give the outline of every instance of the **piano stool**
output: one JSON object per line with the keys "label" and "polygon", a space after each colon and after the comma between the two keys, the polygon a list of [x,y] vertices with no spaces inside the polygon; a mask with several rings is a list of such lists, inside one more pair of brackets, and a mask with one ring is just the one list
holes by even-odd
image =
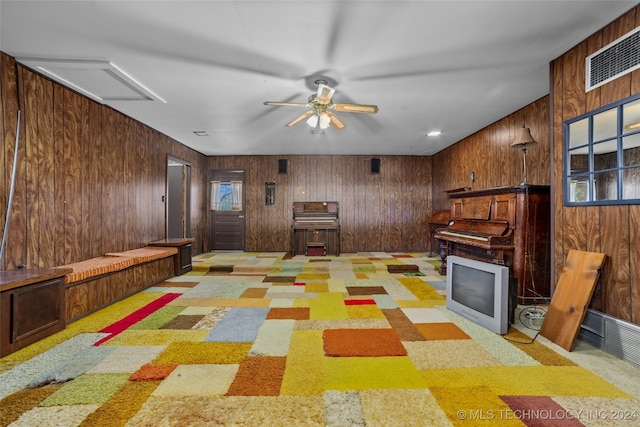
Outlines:
{"label": "piano stool", "polygon": [[308,256],[325,256],[327,253],[326,248],[326,244],[323,242],[307,242],[306,244],[305,255]]}

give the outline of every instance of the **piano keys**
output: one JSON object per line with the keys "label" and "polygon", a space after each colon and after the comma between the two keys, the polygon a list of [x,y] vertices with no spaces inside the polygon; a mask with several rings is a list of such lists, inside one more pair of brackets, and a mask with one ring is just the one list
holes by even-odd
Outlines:
{"label": "piano keys", "polygon": [[334,201],[328,202],[293,202],[293,218],[291,242],[291,251],[292,255],[302,254],[310,256],[321,255],[334,255],[338,256],[340,252],[340,229],[338,213],[339,210],[338,203]]}
{"label": "piano keys", "polygon": [[449,193],[451,204],[450,222],[445,226],[436,230],[435,238],[440,241],[442,264],[440,274],[446,274],[446,257],[450,254],[507,266],[510,270],[510,275],[517,283],[518,303],[523,304],[531,304],[547,302],[550,297],[550,210],[549,187],[529,185],[504,187],[480,190]]}

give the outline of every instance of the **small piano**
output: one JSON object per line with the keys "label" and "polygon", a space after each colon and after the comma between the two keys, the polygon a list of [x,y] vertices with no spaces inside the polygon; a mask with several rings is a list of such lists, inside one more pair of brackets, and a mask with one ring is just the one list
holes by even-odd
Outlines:
{"label": "small piano", "polygon": [[500,187],[482,190],[458,192],[450,194],[451,208],[450,220],[446,226],[436,230],[434,237],[440,241],[442,263],[440,273],[446,275],[446,258],[449,254],[506,266],[510,269],[510,276],[517,281],[518,299],[519,304],[531,304],[545,302],[550,296],[550,215],[549,186],[526,185],[518,186]]}
{"label": "small piano", "polygon": [[304,255],[311,256],[334,255],[338,256],[340,252],[340,240],[339,209],[338,202],[332,201],[326,201],[322,202],[293,202],[293,218],[291,244],[291,251],[292,255]]}

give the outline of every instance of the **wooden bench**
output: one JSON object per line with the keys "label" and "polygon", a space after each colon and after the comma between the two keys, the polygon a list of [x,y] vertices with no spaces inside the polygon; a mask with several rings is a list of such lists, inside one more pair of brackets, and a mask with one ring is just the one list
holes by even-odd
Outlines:
{"label": "wooden bench", "polygon": [[137,292],[161,282],[175,275],[175,265],[179,250],[174,247],[162,247],[146,246],[146,247],[120,252],[108,253],[102,256],[58,267],[72,270],[65,277],[65,319],[68,324],[76,320]]}

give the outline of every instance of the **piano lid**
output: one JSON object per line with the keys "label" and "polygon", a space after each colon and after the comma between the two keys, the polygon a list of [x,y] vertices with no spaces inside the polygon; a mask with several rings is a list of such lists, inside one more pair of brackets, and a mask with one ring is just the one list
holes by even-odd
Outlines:
{"label": "piano lid", "polygon": [[293,207],[294,217],[300,214],[332,214],[337,216],[338,210],[338,202],[334,201],[316,201],[312,202],[294,202]]}

